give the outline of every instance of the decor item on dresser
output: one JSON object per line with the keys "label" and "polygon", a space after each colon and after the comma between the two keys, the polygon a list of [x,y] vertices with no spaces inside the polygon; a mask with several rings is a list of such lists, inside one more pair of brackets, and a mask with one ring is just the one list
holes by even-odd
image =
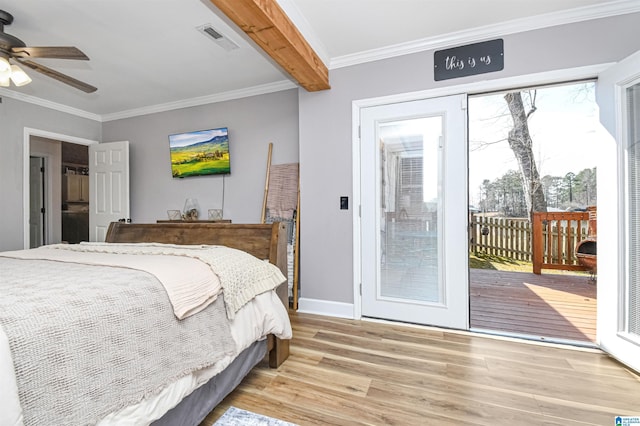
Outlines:
{"label": "decor item on dresser", "polygon": [[212,129],[187,132],[169,135],[170,152],[172,176],[178,178],[216,174],[230,174],[230,157],[228,131],[226,127]]}
{"label": "decor item on dresser", "polygon": [[3,385],[3,396],[0,400],[0,424],[84,424],[115,425],[123,424],[196,425],[266,356],[274,368],[286,360],[291,329],[286,308],[286,239],[284,225],[257,225],[197,223],[131,224],[115,222],[110,225],[105,243],[59,244],[34,249],[0,253],[0,359],[0,379]]}
{"label": "decor item on dresser", "polygon": [[187,198],[184,206],[182,219],[186,221],[193,221],[198,220],[199,214],[199,205],[197,199],[193,198]]}
{"label": "decor item on dresser", "polygon": [[208,212],[208,219],[211,220],[222,220],[223,216],[223,212],[222,209],[209,209]]}
{"label": "decor item on dresser", "polygon": [[167,210],[168,220],[177,221],[182,220],[182,214],[180,210]]}

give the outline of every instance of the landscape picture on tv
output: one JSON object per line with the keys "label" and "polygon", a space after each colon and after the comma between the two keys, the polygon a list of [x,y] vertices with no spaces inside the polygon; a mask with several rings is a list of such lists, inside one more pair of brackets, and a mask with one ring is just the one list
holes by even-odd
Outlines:
{"label": "landscape picture on tv", "polygon": [[193,176],[230,173],[230,159],[228,133],[228,128],[220,128],[174,134],[169,136],[170,152],[172,175],[178,178]]}

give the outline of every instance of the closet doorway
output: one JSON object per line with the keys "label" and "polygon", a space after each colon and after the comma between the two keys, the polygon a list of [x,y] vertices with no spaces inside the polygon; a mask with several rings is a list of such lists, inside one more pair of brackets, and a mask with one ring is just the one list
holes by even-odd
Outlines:
{"label": "closet doorway", "polygon": [[89,173],[88,146],[62,142],[62,166],[61,171],[62,193],[61,203],[62,215],[62,241],[71,244],[75,244],[84,241],[89,241]]}
{"label": "closet doorway", "polygon": [[89,212],[88,157],[88,146],[98,142],[34,129],[25,128],[24,145],[24,192],[23,203],[24,213],[24,248],[31,248],[46,244],[51,244],[63,242],[75,243],[88,240],[89,231],[88,216]]}

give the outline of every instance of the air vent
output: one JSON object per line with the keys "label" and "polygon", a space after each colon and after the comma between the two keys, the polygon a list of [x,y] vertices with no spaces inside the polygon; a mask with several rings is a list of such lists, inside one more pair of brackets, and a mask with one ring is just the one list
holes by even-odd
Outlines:
{"label": "air vent", "polygon": [[223,37],[223,36],[216,31],[211,27],[206,27],[206,25],[203,29],[204,32],[212,37],[217,40]]}
{"label": "air vent", "polygon": [[234,50],[240,47],[234,42],[217,30],[213,28],[211,24],[204,24],[204,25],[197,27],[197,29],[225,50],[228,51]]}

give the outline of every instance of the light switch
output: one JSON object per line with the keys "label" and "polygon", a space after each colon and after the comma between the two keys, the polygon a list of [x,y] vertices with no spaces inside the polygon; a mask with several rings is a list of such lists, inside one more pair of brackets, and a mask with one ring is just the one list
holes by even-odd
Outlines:
{"label": "light switch", "polygon": [[348,210],[349,206],[348,208],[349,203],[348,200],[348,196],[341,196],[340,199],[340,209],[343,210]]}

